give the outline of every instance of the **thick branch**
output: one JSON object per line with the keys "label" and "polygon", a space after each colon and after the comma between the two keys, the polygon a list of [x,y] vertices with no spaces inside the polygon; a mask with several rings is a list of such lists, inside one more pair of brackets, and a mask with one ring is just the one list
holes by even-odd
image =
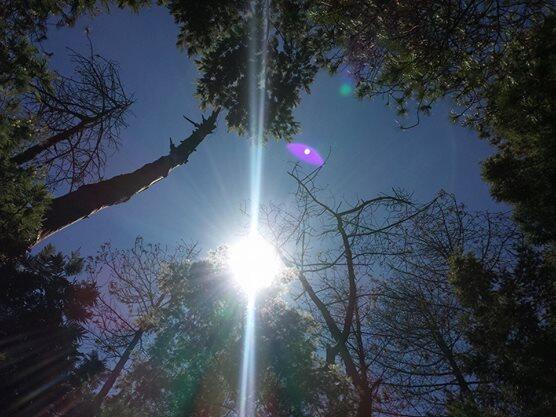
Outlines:
{"label": "thick branch", "polygon": [[84,118],[79,123],[72,127],[48,138],[32,146],[12,157],[12,161],[18,164],[22,164],[30,161],[44,151],[62,141],[69,139],[75,134],[83,130],[100,119],[104,115],[99,115],[93,118]]}
{"label": "thick branch", "polygon": [[321,313],[330,332],[337,344],[337,348],[346,368],[346,372],[351,379],[355,386],[359,387],[361,384],[361,379],[356,367],[345,343],[346,341],[327,307],[318,296],[311,285],[306,278],[303,272],[299,271],[298,277],[305,291],[306,291],[310,298]]}
{"label": "thick branch", "polygon": [[113,177],[107,180],[82,186],[74,191],[54,199],[47,213],[36,242],[37,243],[60,230],[107,207],[125,202],[138,193],[148,188],[153,184],[166,177],[172,169],[187,162],[189,156],[203,140],[207,136],[215,129],[218,111],[214,111],[208,119],[204,120],[192,134],[177,147],[172,146],[169,154],[143,166],[135,171]]}
{"label": "thick branch", "polygon": [[353,261],[353,256],[350,243],[341,218],[338,214],[337,219],[337,224],[338,230],[342,238],[342,242],[344,247],[344,253],[347,267],[349,287],[348,304],[346,310],[344,321],[344,326],[342,332],[342,336],[344,340],[347,340],[351,329],[357,296],[356,276]]}

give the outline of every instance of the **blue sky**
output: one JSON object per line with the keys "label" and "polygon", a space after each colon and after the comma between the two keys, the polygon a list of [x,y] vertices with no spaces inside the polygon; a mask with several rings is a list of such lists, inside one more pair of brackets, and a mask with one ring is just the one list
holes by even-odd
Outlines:
{"label": "blue sky", "polygon": [[[431,198],[441,189],[455,193],[459,201],[474,210],[498,210],[502,208],[490,198],[487,186],[481,181],[479,162],[491,153],[491,148],[472,132],[448,122],[448,106],[440,105],[433,108],[432,116],[423,118],[419,126],[408,131],[400,131],[394,109],[386,107],[382,100],[364,101],[340,95],[340,89],[343,79],[322,73],[313,85],[311,94],[304,97],[295,114],[303,127],[295,140],[309,144],[325,154],[331,149],[331,158],[321,174],[321,186],[339,198],[371,197],[398,187],[414,193],[415,199],[423,202]],[[228,132],[221,121],[218,130],[203,142],[187,164],[174,170],[169,177],[126,203],[105,210],[58,233],[46,241],[65,251],[79,249],[83,255],[93,254],[101,243],[108,241],[119,247],[129,247],[138,234],[148,241],[172,245],[178,241],[197,242],[205,250],[235,240],[247,222],[241,210],[250,198],[249,142]],[[89,25],[96,52],[119,63],[121,76],[127,91],[134,94],[136,102],[128,119],[129,127],[121,132],[121,149],[108,161],[106,177],[129,171],[168,152],[170,136],[176,143],[192,131],[181,115],[199,120],[201,114],[194,93],[197,74],[193,63],[175,46],[177,28],[166,9],[154,7],[136,14],[116,9],[110,13],[80,20],[74,29],[52,29],[45,49],[54,53],[51,64],[62,73],[70,72],[67,47],[84,52],[88,46],[84,28]],[[272,142],[265,145],[261,201],[289,202],[294,185],[286,173],[293,159],[286,150],[285,143]]]}

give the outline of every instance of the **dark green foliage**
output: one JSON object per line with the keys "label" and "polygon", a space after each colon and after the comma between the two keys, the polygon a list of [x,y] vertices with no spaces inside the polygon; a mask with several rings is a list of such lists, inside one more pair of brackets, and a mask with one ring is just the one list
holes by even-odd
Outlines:
{"label": "dark green foliage", "polygon": [[[219,416],[239,407],[238,399],[243,345],[245,298],[232,284],[230,277],[212,261],[170,267],[168,278],[185,282],[184,291],[179,293],[181,300],[174,305],[174,311],[164,318],[144,361],[138,362],[121,385],[122,392],[110,401],[104,411],[107,416],[143,415],[178,416]],[[289,308],[274,295],[263,293],[257,302],[255,341],[257,354],[256,377],[259,409],[267,416],[316,416],[318,410],[325,415],[349,415],[350,404],[345,382],[315,357],[316,349],[312,336],[313,324],[310,319]]]}
{"label": "dark green foliage", "polygon": [[556,366],[556,267],[550,253],[544,256],[529,248],[519,248],[517,255],[518,262],[512,270],[497,272],[487,271],[484,266],[472,256],[457,257],[453,260],[451,280],[463,306],[467,311],[464,326],[471,350],[467,357],[468,370],[488,383],[478,389],[478,409],[467,404],[454,404],[454,415],[469,417],[479,415],[534,417],[544,417],[553,415],[556,408],[556,385],[553,373]]}
{"label": "dark green foliage", "polygon": [[[203,106],[223,107],[228,110],[227,119],[229,128],[243,134],[250,129],[250,119],[261,105],[265,108],[265,135],[281,139],[289,139],[298,131],[299,127],[293,116],[293,110],[299,103],[301,92],[307,92],[318,70],[317,59],[320,55],[324,38],[317,35],[322,31],[313,27],[308,17],[308,2],[278,1],[270,2],[265,71],[263,72],[263,45],[261,41],[264,24],[264,2],[255,3],[231,0],[206,2],[170,1],[169,7],[181,29],[178,44],[187,49],[189,55],[196,57],[201,73],[197,92]],[[261,91],[264,97],[262,102],[260,97]]]}
{"label": "dark green foliage", "polygon": [[17,145],[27,139],[29,132],[29,124],[24,120],[12,120],[0,116],[0,263],[4,262],[9,258],[14,258],[22,255],[29,246],[35,241],[43,215],[48,203],[47,193],[44,186],[37,181],[37,176],[32,168],[21,168],[11,161],[11,156]]}
{"label": "dark green foliage", "polygon": [[72,401],[71,393],[103,368],[97,355],[84,356],[77,350],[84,335],[83,323],[89,318],[90,310],[97,297],[96,285],[91,282],[77,282],[73,277],[81,271],[83,261],[75,254],[68,258],[54,251],[53,247],[47,246],[37,255],[28,257],[17,264],[5,264],[0,267],[0,284],[2,288],[0,295],[0,392],[0,414],[4,416],[34,416],[41,412],[68,411],[78,403]]}
{"label": "dark green foliage", "polygon": [[485,130],[490,129],[492,139],[500,149],[499,153],[485,161],[483,167],[483,176],[489,182],[493,196],[499,200],[512,203],[515,208],[515,217],[535,241],[543,243],[556,241],[556,108],[555,104],[556,90],[556,17],[551,16],[540,30],[527,34],[525,45],[533,45],[524,49],[523,44],[517,43],[507,52],[507,58],[504,63],[506,70],[511,76],[501,79],[488,90],[488,108],[483,126]]}
{"label": "dark green foliage", "polygon": [[5,96],[17,98],[17,94],[29,90],[31,81],[38,79],[46,80],[50,77],[43,54],[39,52],[36,43],[45,39],[47,34],[47,22],[52,18],[57,26],[64,26],[73,25],[78,17],[86,12],[93,12],[97,2],[93,0],[51,0],[47,1],[37,0],[28,1],[16,0],[4,0],[0,8],[0,93],[3,97],[2,107],[6,106]]}

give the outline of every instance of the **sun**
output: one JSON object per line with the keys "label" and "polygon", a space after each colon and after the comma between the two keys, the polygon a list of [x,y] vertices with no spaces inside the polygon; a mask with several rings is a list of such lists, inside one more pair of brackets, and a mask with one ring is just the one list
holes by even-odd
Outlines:
{"label": "sun", "polygon": [[229,266],[234,278],[245,292],[250,295],[254,295],[260,290],[269,286],[280,271],[282,267],[282,263],[275,249],[259,234],[255,232],[250,234],[229,248]]}

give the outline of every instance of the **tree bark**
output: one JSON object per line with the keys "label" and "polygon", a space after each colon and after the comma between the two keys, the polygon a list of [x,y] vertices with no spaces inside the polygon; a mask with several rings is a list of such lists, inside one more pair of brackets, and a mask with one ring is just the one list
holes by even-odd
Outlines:
{"label": "tree bark", "polygon": [[369,389],[360,389],[359,396],[359,401],[356,416],[359,417],[372,417],[372,395],[369,391]]}
{"label": "tree bark", "polygon": [[202,123],[198,124],[194,132],[176,147],[172,145],[169,154],[147,164],[132,172],[116,176],[107,180],[81,186],[76,190],[52,200],[35,243],[36,244],[58,231],[107,207],[125,202],[138,193],[145,190],[153,184],[166,177],[172,169],[187,162],[189,156],[203,140],[209,134],[216,128],[216,121],[219,111],[215,110],[208,119],[203,118]]}

